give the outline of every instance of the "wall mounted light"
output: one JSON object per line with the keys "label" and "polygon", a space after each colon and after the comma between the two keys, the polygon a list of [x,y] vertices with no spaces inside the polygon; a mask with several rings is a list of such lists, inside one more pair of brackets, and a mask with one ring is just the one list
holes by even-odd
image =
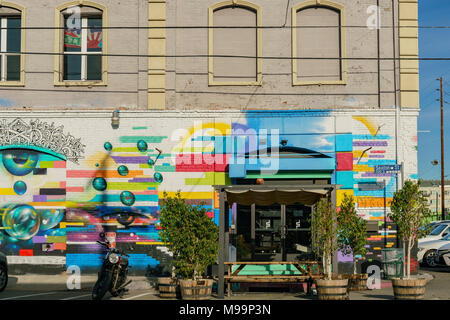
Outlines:
{"label": "wall mounted light", "polygon": [[111,121],[111,125],[113,129],[118,129],[120,124],[120,117],[119,110],[115,110],[112,115]]}

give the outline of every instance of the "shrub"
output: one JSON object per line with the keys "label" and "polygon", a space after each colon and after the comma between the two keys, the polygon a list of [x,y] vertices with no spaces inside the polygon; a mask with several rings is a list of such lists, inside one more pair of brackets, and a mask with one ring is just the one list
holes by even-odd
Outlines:
{"label": "shrub", "polygon": [[317,255],[322,256],[323,265],[323,269],[326,276],[327,280],[331,280],[332,276],[332,272],[331,268],[332,264],[332,255],[338,249],[337,236],[337,221],[334,207],[328,198],[322,198],[315,206],[312,214],[311,227],[313,250]]}
{"label": "shrub", "polygon": [[416,183],[410,180],[407,180],[402,189],[394,193],[393,200],[390,207],[392,212],[388,215],[397,226],[397,235],[406,243],[407,255],[407,266],[406,275],[408,279],[410,278],[411,262],[411,250],[418,237],[421,237],[423,232],[427,232],[422,228],[425,224],[426,219],[431,216],[431,212],[427,206],[427,200],[423,192],[419,190],[420,182]]}
{"label": "shrub", "polygon": [[353,254],[353,274],[356,274],[356,255],[365,255],[367,251],[366,247],[367,241],[367,224],[365,220],[358,216],[355,206],[354,198],[345,194],[341,204],[337,219],[338,219],[338,241],[340,250],[344,255]]}
{"label": "shrub", "polygon": [[192,279],[196,280],[203,275],[207,267],[216,261],[218,250],[218,228],[214,222],[208,217],[206,209],[202,206],[191,205],[186,203],[185,199],[181,199],[181,194],[178,192],[175,197],[167,197],[167,193],[164,193],[164,200],[162,201],[160,222],[162,229],[160,232],[160,237],[173,254],[175,273],[180,277],[186,279]]}

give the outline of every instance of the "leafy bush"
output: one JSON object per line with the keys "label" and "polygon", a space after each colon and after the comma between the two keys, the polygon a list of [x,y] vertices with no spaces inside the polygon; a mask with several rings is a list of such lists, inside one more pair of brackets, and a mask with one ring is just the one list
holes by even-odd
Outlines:
{"label": "leafy bush", "polygon": [[332,255],[338,249],[337,236],[337,221],[334,207],[328,198],[322,198],[315,206],[312,214],[311,227],[313,250],[316,254],[322,257],[323,261],[323,268],[325,275],[326,273],[327,280],[331,280],[332,276],[332,272],[331,268],[332,264]]}
{"label": "leafy bush", "polygon": [[181,199],[181,194],[178,192],[175,197],[167,197],[167,193],[164,193],[164,200],[162,201],[160,222],[162,229],[159,234],[161,239],[168,247],[173,254],[175,273],[180,277],[186,279],[197,279],[203,275],[207,267],[216,261],[218,252],[218,228],[214,222],[208,217],[206,209],[202,206],[191,205],[186,203],[185,199]]}
{"label": "leafy bush", "polygon": [[417,238],[421,237],[423,233],[427,233],[427,229],[422,228],[425,224],[426,219],[431,216],[431,212],[427,206],[427,200],[423,192],[419,190],[420,182],[416,183],[410,180],[407,180],[402,188],[394,194],[393,200],[390,207],[392,212],[389,216],[393,222],[397,224],[397,235],[406,243],[407,253],[407,267],[406,274],[408,279],[410,278],[411,262],[411,250]]}
{"label": "leafy bush", "polygon": [[338,219],[338,242],[340,251],[345,255],[353,254],[353,273],[356,274],[356,260],[355,256],[360,255],[365,255],[367,251],[366,245],[367,243],[367,222],[357,215],[354,199],[353,197],[345,194],[341,204],[337,219]]}

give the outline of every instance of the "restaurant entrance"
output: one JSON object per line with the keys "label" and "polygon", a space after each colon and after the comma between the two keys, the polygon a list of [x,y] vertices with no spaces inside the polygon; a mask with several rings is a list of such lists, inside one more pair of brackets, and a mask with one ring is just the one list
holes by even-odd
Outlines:
{"label": "restaurant entrance", "polygon": [[311,235],[310,228],[311,206],[307,206],[298,204],[286,205],[273,204],[269,206],[253,205],[248,206],[244,205],[237,205],[236,216],[236,226],[235,243],[238,261],[290,261],[305,257],[311,253]]}

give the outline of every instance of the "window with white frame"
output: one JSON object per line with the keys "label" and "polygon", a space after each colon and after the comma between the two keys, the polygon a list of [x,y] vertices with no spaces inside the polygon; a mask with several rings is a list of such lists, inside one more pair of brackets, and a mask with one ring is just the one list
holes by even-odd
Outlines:
{"label": "window with white frame", "polygon": [[7,15],[2,14],[5,10],[1,7],[0,16],[0,82],[17,81],[21,80],[21,20],[20,11],[13,9],[8,9],[9,14]]}
{"label": "window with white frame", "polygon": [[62,63],[63,69],[62,75],[64,81],[102,81],[102,64],[103,42],[103,27],[102,14],[100,10],[91,7],[89,14],[82,14],[79,22],[74,24],[68,19],[73,19],[68,15],[64,15],[64,30],[63,59]]}

